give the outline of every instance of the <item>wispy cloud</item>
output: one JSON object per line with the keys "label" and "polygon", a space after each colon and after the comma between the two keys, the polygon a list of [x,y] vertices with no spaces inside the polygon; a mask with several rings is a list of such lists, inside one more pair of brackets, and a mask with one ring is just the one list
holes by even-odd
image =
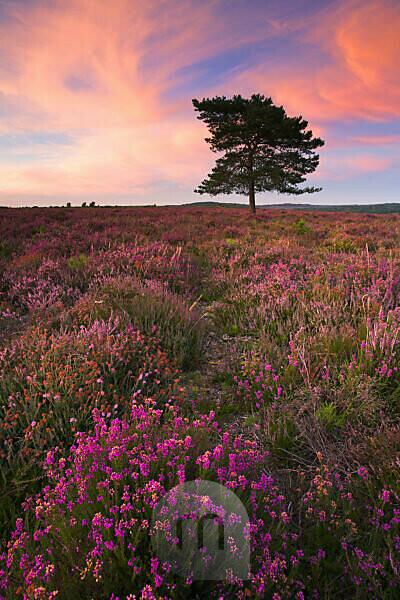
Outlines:
{"label": "wispy cloud", "polygon": [[[204,131],[191,112],[191,95],[263,91],[295,113],[307,116],[316,132],[328,139],[325,164],[329,164],[329,137],[335,140],[335,122],[349,122],[348,136],[343,136],[343,145],[385,146],[397,143],[397,135],[352,135],[351,119],[381,122],[400,117],[400,90],[398,68],[400,61],[400,5],[395,0],[347,0],[339,2],[298,2],[309,8],[302,19],[291,2],[251,3],[247,2],[162,0],[99,2],[95,0],[36,0],[1,2],[0,31],[0,137],[0,152],[8,158],[0,161],[1,199],[21,193],[62,198],[64,194],[83,196],[131,194],[133,199],[138,190],[154,189],[155,182],[166,182],[169,190],[194,187],[213,161],[203,141]],[[376,162],[357,156],[345,171],[349,180],[357,171],[391,168],[391,160],[379,155]],[[327,172],[333,177],[339,166],[334,155]],[[25,151],[21,151],[20,142],[11,136],[26,136]],[[46,138],[51,142],[44,148]]]}

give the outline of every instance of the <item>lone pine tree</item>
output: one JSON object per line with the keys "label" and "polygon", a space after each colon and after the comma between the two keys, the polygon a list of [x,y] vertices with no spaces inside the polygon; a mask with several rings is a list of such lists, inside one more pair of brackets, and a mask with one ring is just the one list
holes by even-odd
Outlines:
{"label": "lone pine tree", "polygon": [[314,172],[319,163],[319,156],[314,151],[325,143],[322,139],[313,137],[312,131],[307,130],[308,122],[301,117],[289,117],[282,106],[275,106],[271,99],[259,94],[253,94],[249,100],[238,94],[229,99],[224,96],[192,101],[195,109],[199,114],[198,118],[206,123],[211,135],[206,140],[213,152],[223,153],[208,176],[195,191],[200,194],[216,195],[234,193],[248,195],[251,211],[255,212],[255,192],[274,191],[291,194],[313,193],[321,190],[321,188],[299,186],[306,181],[306,175]]}

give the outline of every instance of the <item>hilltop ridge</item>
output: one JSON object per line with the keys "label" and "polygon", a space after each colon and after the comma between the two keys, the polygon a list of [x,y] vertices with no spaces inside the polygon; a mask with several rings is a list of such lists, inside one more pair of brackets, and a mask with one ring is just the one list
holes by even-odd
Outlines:
{"label": "hilltop ridge", "polygon": [[[400,213],[400,203],[389,203],[362,205],[361,204],[343,205],[315,205],[307,203],[288,203],[264,204],[257,205],[257,209],[275,209],[307,210],[327,212],[348,212],[371,213]],[[244,203],[233,203],[213,201],[198,201],[184,204],[181,206],[197,206],[227,208],[248,208],[248,205]]]}

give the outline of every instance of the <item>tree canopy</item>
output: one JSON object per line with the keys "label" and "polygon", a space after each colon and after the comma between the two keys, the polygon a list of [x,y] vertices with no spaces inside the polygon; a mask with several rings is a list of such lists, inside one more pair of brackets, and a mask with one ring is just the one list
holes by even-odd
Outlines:
{"label": "tree canopy", "polygon": [[306,181],[306,176],[315,171],[319,163],[319,157],[315,150],[324,144],[323,140],[313,136],[312,131],[307,129],[308,122],[301,117],[289,117],[282,106],[273,105],[272,99],[259,94],[253,94],[249,100],[237,94],[231,98],[218,96],[201,100],[193,99],[193,106],[199,114],[198,118],[206,123],[210,133],[206,140],[213,152],[222,153],[211,172],[195,191],[200,194],[216,195],[234,193],[248,195],[251,210],[255,212],[255,192],[275,191],[280,193],[297,194],[318,192],[321,188],[300,186]]}

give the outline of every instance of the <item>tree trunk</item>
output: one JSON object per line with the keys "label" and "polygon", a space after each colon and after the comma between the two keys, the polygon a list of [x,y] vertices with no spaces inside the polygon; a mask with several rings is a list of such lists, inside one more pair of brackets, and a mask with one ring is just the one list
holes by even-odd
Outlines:
{"label": "tree trunk", "polygon": [[251,149],[249,156],[249,162],[248,166],[249,176],[249,203],[251,212],[254,214],[256,213],[255,196],[255,181],[253,177],[254,163],[254,155]]}
{"label": "tree trunk", "polygon": [[249,189],[249,203],[251,212],[254,214],[256,213],[255,196],[255,187],[254,182],[253,180],[250,184]]}

